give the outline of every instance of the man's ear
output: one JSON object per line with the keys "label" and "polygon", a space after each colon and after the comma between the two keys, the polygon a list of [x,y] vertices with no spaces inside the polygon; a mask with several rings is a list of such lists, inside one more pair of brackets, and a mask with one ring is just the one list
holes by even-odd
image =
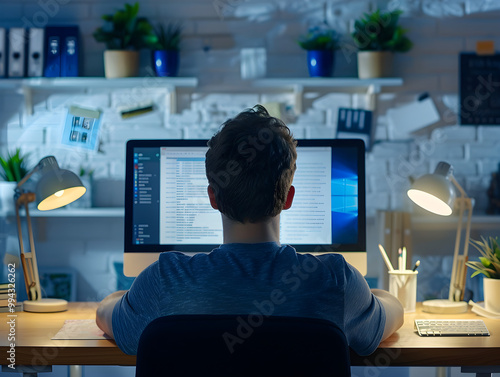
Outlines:
{"label": "man's ear", "polygon": [[211,206],[213,207],[211,208],[218,210],[218,207],[215,198],[215,194],[212,187],[209,185],[207,188],[207,190]]}
{"label": "man's ear", "polygon": [[292,205],[293,200],[295,192],[295,189],[293,185],[292,185],[289,190],[284,207],[282,208],[285,210],[289,209]]}

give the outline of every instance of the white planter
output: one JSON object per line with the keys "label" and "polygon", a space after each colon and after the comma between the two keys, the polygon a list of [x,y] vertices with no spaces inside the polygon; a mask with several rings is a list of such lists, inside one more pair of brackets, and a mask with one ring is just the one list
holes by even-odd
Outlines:
{"label": "white planter", "polygon": [[137,77],[139,72],[139,51],[119,50],[104,50],[104,56],[105,74],[106,78],[135,77]]}
{"label": "white planter", "polygon": [[360,51],[357,53],[358,63],[358,77],[362,79],[384,77],[388,77],[392,76],[393,57],[393,53],[389,51]]}
{"label": "white planter", "polygon": [[0,210],[4,213],[9,212],[13,213],[15,211],[14,196],[16,186],[18,182],[12,182],[0,181]]}
{"label": "white planter", "polygon": [[485,306],[486,310],[497,313],[500,313],[500,279],[496,279],[488,278],[484,277],[483,281],[483,285]]}

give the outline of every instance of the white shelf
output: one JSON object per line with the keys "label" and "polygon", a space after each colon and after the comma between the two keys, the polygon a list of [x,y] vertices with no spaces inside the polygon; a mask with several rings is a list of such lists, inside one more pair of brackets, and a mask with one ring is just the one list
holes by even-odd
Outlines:
{"label": "white shelf", "polygon": [[133,77],[110,79],[103,77],[57,77],[55,78],[14,78],[0,79],[0,89],[9,89],[22,87],[39,89],[84,88],[88,87],[95,88],[120,88],[137,87],[141,86],[146,87],[196,87],[198,84],[198,79],[194,77]]}
{"label": "white shelf", "polygon": [[167,88],[170,92],[171,109],[175,112],[176,108],[176,89],[183,87],[196,87],[198,84],[198,79],[194,77],[133,77],[110,79],[103,77],[57,77],[55,78],[35,78],[13,79],[0,79],[0,89],[17,90],[22,90],[25,100],[25,107],[30,116],[33,112],[33,90],[40,90],[67,89],[91,88],[96,89],[141,88]]}
{"label": "white shelf", "polygon": [[80,88],[84,88],[88,87],[95,88],[121,88],[144,87],[196,87],[198,83],[197,78],[191,77],[133,77],[109,79],[102,77],[59,77],[57,78],[30,78],[22,79],[20,84],[24,87],[40,89]]}
{"label": "white shelf", "polygon": [[316,87],[339,88],[363,88],[374,87],[379,90],[385,86],[400,86],[404,84],[402,78],[385,78],[365,79],[351,78],[347,77],[333,78],[309,77],[311,78],[277,78],[259,79],[254,81],[254,86],[259,87],[283,87],[292,89],[298,85],[304,87]]}
{"label": "white shelf", "polygon": [[[30,209],[29,213],[31,217],[43,218],[66,217],[71,218],[75,217],[96,218],[100,217],[105,218],[117,218],[124,217],[124,208],[120,207],[114,208],[62,208],[54,210],[48,211],[41,211],[34,209]],[[15,216],[14,212],[6,215],[9,216]],[[24,211],[22,211],[22,216],[24,216]]]}
{"label": "white shelf", "polygon": [[332,78],[310,77],[308,78],[278,78],[258,79],[253,82],[253,86],[257,88],[283,88],[293,91],[295,99],[295,108],[297,113],[302,113],[302,99],[304,88],[324,88],[337,89],[334,91],[353,92],[365,92],[368,97],[369,110],[375,110],[375,95],[381,91],[382,87],[391,86],[400,86],[404,84],[402,78],[387,78],[365,79],[351,78],[347,77],[343,78]]}
{"label": "white shelf", "polygon": [[[435,230],[437,231],[445,229],[457,229],[458,217],[454,216],[413,215],[411,220],[412,222],[412,228],[420,230]],[[472,215],[471,228],[475,228],[488,229],[493,228],[500,229],[500,216],[496,215],[484,215]]]}
{"label": "white shelf", "polygon": [[20,79],[13,78],[9,79],[0,79],[0,90],[8,90],[17,89],[21,88],[21,85],[23,81],[23,79]]}

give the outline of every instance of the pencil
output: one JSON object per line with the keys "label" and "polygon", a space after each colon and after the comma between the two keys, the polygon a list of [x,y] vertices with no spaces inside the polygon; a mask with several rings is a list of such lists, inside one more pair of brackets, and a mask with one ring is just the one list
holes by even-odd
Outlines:
{"label": "pencil", "polygon": [[415,272],[420,264],[420,260],[417,260],[412,270],[414,272]]}
{"label": "pencil", "polygon": [[385,250],[381,244],[378,245],[378,246],[383,258],[386,265],[389,271],[394,271],[394,269],[389,259]]}
{"label": "pencil", "polygon": [[402,250],[400,247],[398,250],[398,268],[401,272],[403,269],[403,263]]}
{"label": "pencil", "polygon": [[403,270],[406,270],[407,264],[407,252],[406,247],[403,247],[402,252],[402,264]]}

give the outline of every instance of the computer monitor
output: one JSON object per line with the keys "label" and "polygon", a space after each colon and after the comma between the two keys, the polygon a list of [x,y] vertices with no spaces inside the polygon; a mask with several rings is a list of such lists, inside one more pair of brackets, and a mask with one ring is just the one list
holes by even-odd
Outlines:
{"label": "computer monitor", "polygon": [[[178,251],[189,253],[210,251],[223,243],[221,213],[211,207],[207,193],[208,182],[205,172],[205,155],[207,148],[207,140],[129,140],[126,149],[125,214],[124,273],[128,276],[135,276],[156,260],[161,252]],[[361,140],[334,139],[310,140],[298,140],[297,153],[297,168],[293,181],[296,190],[292,208],[281,212],[280,243],[292,245],[298,252],[316,253],[339,252],[365,276],[366,272],[365,164],[365,146]],[[214,179],[224,180],[229,172],[223,172]]]}

